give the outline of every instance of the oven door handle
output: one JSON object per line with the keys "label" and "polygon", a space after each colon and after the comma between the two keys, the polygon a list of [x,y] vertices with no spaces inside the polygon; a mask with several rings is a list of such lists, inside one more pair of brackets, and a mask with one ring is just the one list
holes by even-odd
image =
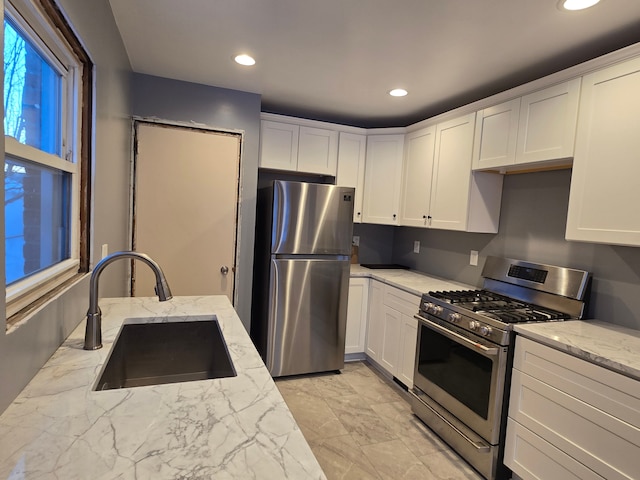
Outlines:
{"label": "oven door handle", "polygon": [[465,345],[482,351],[486,356],[497,356],[499,352],[499,347],[488,347],[461,335],[451,330],[445,328],[418,315],[414,315],[415,318],[426,327],[436,331],[446,337],[452,340]]}
{"label": "oven door handle", "polygon": [[421,405],[426,408],[437,418],[443,422],[450,428],[471,445],[477,452],[482,453],[490,452],[491,446],[481,441],[480,442],[476,441],[471,438],[431,406],[425,402],[419,399],[419,397],[415,393],[411,392],[409,393],[419,400]]}

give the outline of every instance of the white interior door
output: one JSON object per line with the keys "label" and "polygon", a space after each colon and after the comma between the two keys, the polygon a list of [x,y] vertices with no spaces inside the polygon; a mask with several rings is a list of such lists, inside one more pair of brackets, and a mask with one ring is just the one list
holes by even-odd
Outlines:
{"label": "white interior door", "polygon": [[[133,214],[133,246],[136,251],[148,254],[161,266],[174,295],[206,295],[225,294],[233,302],[236,241],[240,152],[240,135],[163,124],[136,122],[135,135]],[[153,296],[155,281],[152,271],[144,265],[134,262],[132,269],[132,296]]]}

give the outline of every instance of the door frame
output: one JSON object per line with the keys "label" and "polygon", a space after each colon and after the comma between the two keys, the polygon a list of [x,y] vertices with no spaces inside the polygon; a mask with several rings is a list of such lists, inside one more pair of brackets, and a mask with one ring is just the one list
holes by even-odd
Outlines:
{"label": "door frame", "polygon": [[[135,250],[134,228],[135,224],[135,197],[137,141],[137,125],[142,124],[160,125],[166,127],[172,127],[235,136],[239,137],[239,153],[236,166],[237,178],[235,243],[233,264],[234,280],[232,288],[232,305],[236,305],[238,301],[238,292],[237,288],[240,256],[242,213],[241,214],[243,176],[244,130],[234,129],[227,129],[194,122],[183,122],[160,119],[156,117],[145,117],[133,115],[131,123],[130,169],[129,207],[127,243],[130,250]],[[132,259],[128,264],[125,289],[128,295],[132,296],[134,263]]]}

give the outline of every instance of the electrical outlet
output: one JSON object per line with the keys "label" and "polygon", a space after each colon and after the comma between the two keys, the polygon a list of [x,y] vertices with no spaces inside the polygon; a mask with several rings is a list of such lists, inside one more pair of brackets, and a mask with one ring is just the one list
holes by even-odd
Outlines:
{"label": "electrical outlet", "polygon": [[419,253],[420,251],[420,241],[414,241],[414,245],[413,250],[414,253]]}
{"label": "electrical outlet", "polygon": [[472,250],[471,249],[470,256],[470,265],[475,266],[479,265],[478,264],[478,251]]}
{"label": "electrical outlet", "polygon": [[101,248],[101,259],[106,258],[104,257],[108,256],[108,244],[103,244]]}
{"label": "electrical outlet", "polygon": [[352,245],[355,246],[359,246],[360,242],[360,237],[358,236],[353,236],[352,241]]}

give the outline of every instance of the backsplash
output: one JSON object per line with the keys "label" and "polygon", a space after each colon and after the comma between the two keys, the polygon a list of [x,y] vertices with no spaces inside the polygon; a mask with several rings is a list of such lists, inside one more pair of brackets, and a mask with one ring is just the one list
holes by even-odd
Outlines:
{"label": "backsplash", "polygon": [[[369,250],[379,248],[379,261],[404,264],[416,270],[477,286],[482,284],[481,273],[483,264],[488,254],[587,270],[594,274],[590,305],[585,318],[593,318],[640,330],[640,248],[567,241],[564,239],[571,170],[552,171],[505,176],[504,182],[499,234],[483,234],[401,227],[359,225],[357,231],[361,232],[361,253],[364,245],[367,256],[374,256]],[[470,250],[479,251],[478,267],[469,265]],[[421,249],[419,254],[413,253],[413,242],[420,240]],[[388,258],[388,242],[393,244],[392,257]]]}
{"label": "backsplash", "polygon": [[359,263],[392,263],[394,247],[394,227],[382,225],[366,224],[362,224],[354,223],[353,236],[360,236],[360,245],[358,251],[359,259]]}
{"label": "backsplash", "polygon": [[[506,176],[504,180],[499,234],[481,234],[439,230],[364,224],[354,224],[354,235],[360,235],[360,263],[394,263],[406,265],[413,269],[479,287],[482,283],[481,272],[487,255],[495,255],[587,270],[593,274],[592,292],[586,318],[593,318],[631,328],[640,330],[640,248],[568,241],[564,239],[571,173],[571,169]],[[478,266],[470,266],[469,261],[471,249],[479,252]],[[413,253],[413,243],[420,240],[420,254]]]}

